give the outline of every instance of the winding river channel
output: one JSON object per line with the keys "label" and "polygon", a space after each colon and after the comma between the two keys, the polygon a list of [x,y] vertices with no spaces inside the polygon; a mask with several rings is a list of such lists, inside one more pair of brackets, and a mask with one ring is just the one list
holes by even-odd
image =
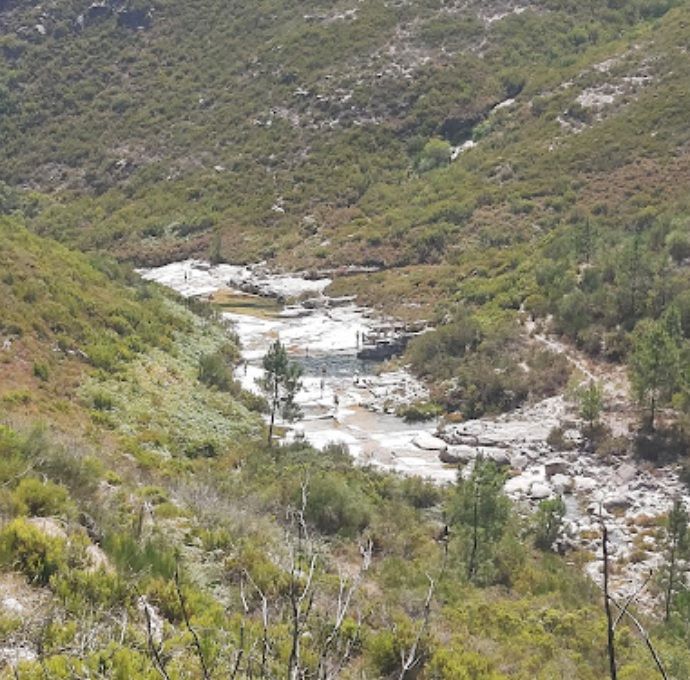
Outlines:
{"label": "winding river channel", "polygon": [[563,551],[580,550],[591,556],[585,570],[597,581],[601,575],[600,516],[608,523],[611,556],[618,562],[613,584],[621,597],[636,590],[649,572],[659,567],[663,546],[657,526],[675,496],[690,501],[674,467],[656,468],[626,456],[605,460],[575,445],[556,452],[545,442],[552,427],[565,427],[565,436],[577,441],[577,414],[562,396],[552,397],[501,416],[446,425],[433,421],[410,425],[394,415],[396,407],[426,398],[426,388],[404,369],[390,371],[382,364],[360,361],[356,356],[364,335],[381,328],[386,321],[370,309],[357,306],[353,300],[329,298],[325,293],[331,279],[272,273],[260,266],[210,265],[201,261],[189,260],[139,272],[144,278],[159,282],[186,297],[207,297],[219,303],[242,343],[243,360],[236,373],[244,388],[256,392],[262,357],[276,337],[285,344],[291,357],[304,367],[303,387],[298,398],[303,414],[298,422],[286,425],[286,441],[303,438],[319,450],[332,443],[343,444],[358,463],[428,478],[438,483],[450,483],[457,477],[459,467],[466,475],[478,453],[509,469],[505,491],[524,509],[534,508],[541,500],[562,496],[568,509],[559,546]]}
{"label": "winding river channel", "polygon": [[[222,316],[232,323],[242,345],[243,361],[236,374],[245,389],[257,392],[256,380],[262,375],[261,359],[275,338],[280,338],[293,360],[299,362],[303,370],[303,387],[297,398],[303,414],[299,421],[288,426],[287,440],[302,437],[319,449],[331,444],[344,444],[358,462],[404,473],[424,476],[441,483],[455,480],[457,468],[440,462],[437,449],[420,447],[434,445],[432,434],[438,429],[436,420],[410,425],[393,414],[397,405],[426,397],[426,389],[405,370],[381,372],[379,363],[359,360],[357,354],[362,338],[385,322],[380,316],[347,300],[333,300],[322,293],[331,281],[327,278],[312,280],[303,277],[269,274],[260,269],[226,265],[209,266],[200,261],[184,261],[141,272],[144,277],[170,287],[185,297],[218,296],[221,301],[223,291],[231,296]],[[258,296],[243,291],[248,285],[265,299],[307,299],[305,304],[277,305],[267,308],[251,304]]]}

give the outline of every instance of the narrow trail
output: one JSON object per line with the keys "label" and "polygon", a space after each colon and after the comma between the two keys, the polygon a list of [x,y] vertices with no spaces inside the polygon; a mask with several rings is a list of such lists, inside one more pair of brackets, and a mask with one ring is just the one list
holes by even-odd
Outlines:
{"label": "narrow trail", "polygon": [[570,344],[556,337],[536,332],[536,322],[529,321],[524,325],[531,341],[564,357],[583,376],[580,385],[593,381],[601,385],[604,397],[604,411],[602,418],[616,436],[628,435],[635,424],[639,411],[630,396],[630,385],[625,366],[594,358],[577,349]]}

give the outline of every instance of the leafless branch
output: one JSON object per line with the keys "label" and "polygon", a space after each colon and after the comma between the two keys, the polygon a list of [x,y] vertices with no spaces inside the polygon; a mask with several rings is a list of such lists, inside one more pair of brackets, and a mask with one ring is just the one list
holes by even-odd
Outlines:
{"label": "leafless branch", "polygon": [[613,626],[615,628],[623,617],[627,612],[629,607],[637,598],[646,587],[651,579],[653,573],[651,569],[647,577],[637,590],[630,594],[624,603],[622,608],[619,607],[620,611],[614,621]]}
{"label": "leafless branch", "polygon": [[[360,546],[360,552],[362,556],[362,562],[359,570],[349,587],[345,574],[339,573],[339,590],[335,620],[332,628],[321,649],[318,668],[317,677],[325,679],[331,676],[327,668],[328,655],[332,646],[337,639],[350,606],[353,595],[358,590],[365,573],[370,567],[373,551],[373,542],[369,538],[365,544]],[[351,640],[347,641],[344,658],[337,666],[342,667],[351,653]]]}
{"label": "leafless branch", "polygon": [[626,605],[619,604],[612,596],[609,596],[610,601],[619,609],[621,616],[626,615],[633,623],[642,637],[650,653],[661,676],[665,680],[669,680],[660,658],[650,639],[648,634],[640,622],[629,610]]}
{"label": "leafless branch", "polygon": [[407,654],[401,651],[401,670],[397,680],[404,680],[408,672],[416,666],[421,659],[417,652],[422,638],[426,631],[429,623],[431,608],[431,604],[435,588],[435,583],[431,576],[427,573],[426,575],[429,582],[429,586],[424,606],[422,622],[419,628],[415,639]]}
{"label": "leafless branch", "polygon": [[140,596],[146,623],[147,643],[154,667],[164,680],[171,680],[165,667],[165,664],[160,655],[161,644],[156,644],[153,634],[152,624],[150,610],[150,606],[144,597]]}
{"label": "leafless branch", "polygon": [[265,678],[267,660],[269,649],[268,625],[269,621],[268,616],[268,601],[263,591],[256,583],[247,570],[242,571],[249,582],[258,594],[261,600],[262,624],[262,647],[260,669],[260,678]]}
{"label": "leafless branch", "polygon": [[195,630],[192,626],[188,614],[184,597],[182,593],[180,585],[179,569],[177,566],[175,570],[174,580],[176,591],[186,628],[192,636],[194,645],[200,664],[204,680],[210,680],[210,674],[199,638]]}

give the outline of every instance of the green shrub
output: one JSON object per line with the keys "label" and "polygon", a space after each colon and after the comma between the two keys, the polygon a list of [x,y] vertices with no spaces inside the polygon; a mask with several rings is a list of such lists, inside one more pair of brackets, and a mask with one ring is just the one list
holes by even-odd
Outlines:
{"label": "green shrub", "polygon": [[44,362],[33,362],[33,375],[42,381],[47,381],[49,377],[49,370],[48,365]]}
{"label": "green shrub", "polygon": [[93,404],[93,408],[99,411],[108,411],[113,409],[114,403],[112,396],[102,391],[98,391],[93,395],[92,400]]}
{"label": "green shrub", "polygon": [[35,516],[47,516],[65,514],[70,509],[68,492],[65,488],[49,481],[44,482],[35,478],[25,478],[20,481],[13,494],[15,502],[17,514]]}
{"label": "green shrub", "polygon": [[427,421],[442,415],[443,409],[437,404],[429,402],[415,402],[415,403],[402,406],[397,409],[396,414],[398,417],[402,417],[404,421],[410,423]]}
{"label": "green shrub", "polygon": [[6,566],[18,570],[26,576],[29,582],[39,585],[47,585],[53,575],[62,569],[66,563],[66,554],[64,541],[59,538],[49,536],[21,517],[10,522],[0,533],[0,562]]}
{"label": "green shrub", "polygon": [[101,569],[94,571],[71,569],[56,575],[51,581],[51,586],[55,593],[70,611],[77,613],[87,606],[94,606],[108,608],[123,605],[127,598],[127,589],[124,582],[116,575],[105,570]]}
{"label": "green shrub", "polygon": [[416,476],[404,478],[401,482],[401,492],[404,499],[411,505],[416,508],[429,508],[439,503],[441,499],[441,493],[438,487],[433,483]]}
{"label": "green shrub", "polygon": [[324,533],[331,534],[340,533],[344,535],[353,535],[362,530],[370,523],[370,506],[368,500],[360,489],[350,485],[342,477],[327,473],[312,480],[309,486],[309,491],[306,512],[307,519],[315,524],[318,529]]}
{"label": "green shrub", "polygon": [[235,393],[239,393],[239,387],[233,376],[232,370],[229,364],[229,358],[226,352],[221,351],[217,351],[210,354],[202,355],[199,360],[198,378],[204,384],[215,387],[220,390]]}
{"label": "green shrub", "polygon": [[549,550],[558,536],[566,510],[563,500],[559,498],[541,501],[534,518],[535,530],[535,546],[543,550]]}

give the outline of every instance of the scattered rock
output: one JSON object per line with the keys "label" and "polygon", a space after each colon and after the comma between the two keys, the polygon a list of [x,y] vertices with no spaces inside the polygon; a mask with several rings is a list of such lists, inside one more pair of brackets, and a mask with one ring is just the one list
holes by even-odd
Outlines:
{"label": "scattered rock", "polygon": [[548,461],[544,464],[545,472],[546,475],[549,479],[555,475],[566,475],[569,471],[570,466],[569,463],[562,459],[556,459]]}
{"label": "scattered rock", "polygon": [[426,432],[422,432],[414,437],[412,441],[414,445],[421,449],[435,451],[447,451],[448,445],[445,441]]}
{"label": "scattered rock", "polygon": [[604,500],[603,505],[606,510],[610,512],[620,511],[624,511],[630,508],[632,504],[631,500],[626,495],[616,495],[608,498]]}
{"label": "scattered rock", "polygon": [[552,495],[552,491],[550,487],[546,484],[538,481],[531,484],[529,494],[532,498],[536,500],[540,500],[545,499]]}

